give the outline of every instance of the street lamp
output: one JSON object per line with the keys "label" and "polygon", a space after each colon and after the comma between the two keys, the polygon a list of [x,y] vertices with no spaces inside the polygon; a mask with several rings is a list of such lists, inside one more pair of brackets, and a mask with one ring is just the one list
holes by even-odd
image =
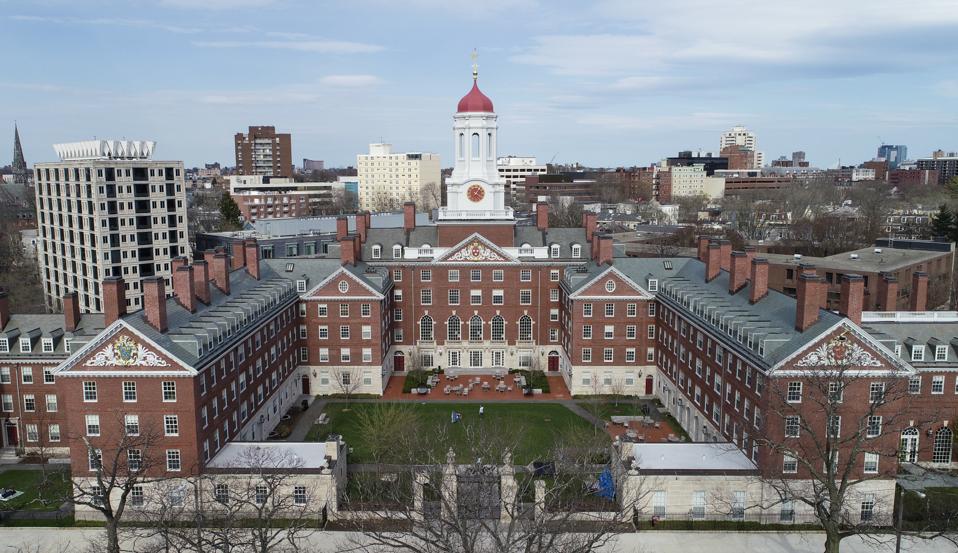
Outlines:
{"label": "street lamp", "polygon": [[[901,533],[903,520],[904,504],[904,488],[900,486],[897,486],[898,492],[898,514],[896,528],[896,543],[895,552],[900,553],[901,549]],[[914,489],[913,493],[921,499],[925,499],[927,497],[925,493]]]}

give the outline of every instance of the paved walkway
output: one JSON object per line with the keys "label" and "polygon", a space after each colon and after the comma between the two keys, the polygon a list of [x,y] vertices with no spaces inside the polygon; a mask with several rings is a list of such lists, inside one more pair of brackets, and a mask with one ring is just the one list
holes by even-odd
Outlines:
{"label": "paved walkway", "polygon": [[[547,374],[550,389],[549,393],[531,396],[524,396],[521,389],[515,382],[513,374],[507,374],[502,382],[513,389],[502,392],[496,391],[495,386],[500,383],[490,374],[469,374],[464,371],[454,380],[446,380],[443,376],[439,384],[430,393],[423,395],[416,395],[402,392],[406,376],[400,373],[391,377],[381,399],[391,401],[423,401],[454,400],[461,397],[465,400],[472,399],[485,402],[502,401],[553,401],[571,399],[571,395],[562,376],[555,374]],[[466,397],[451,394],[444,394],[444,388],[448,385],[466,385],[470,380],[476,378],[480,379],[480,385],[474,386]],[[488,383],[491,389],[483,390],[481,386],[483,382]]]}
{"label": "paved walkway", "polygon": [[285,441],[301,442],[305,441],[308,433],[316,420],[325,408],[327,400],[322,398],[316,398],[305,412],[299,418],[296,424]]}

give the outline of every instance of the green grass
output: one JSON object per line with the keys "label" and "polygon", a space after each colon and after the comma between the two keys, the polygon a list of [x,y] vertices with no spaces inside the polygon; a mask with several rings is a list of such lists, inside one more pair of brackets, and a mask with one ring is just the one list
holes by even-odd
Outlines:
{"label": "green grass", "polygon": [[927,496],[923,498],[912,492],[906,492],[903,496],[904,511],[903,516],[904,528],[912,530],[955,530],[958,526],[958,488],[937,487],[939,488],[924,488],[923,493]]}
{"label": "green grass", "polygon": [[[576,403],[591,413],[596,413],[602,420],[611,421],[611,416],[641,416],[645,414],[641,411],[642,402],[637,402],[628,398],[619,399],[616,406],[616,400],[603,397],[598,405],[598,414],[594,410],[596,406],[590,399],[577,399]],[[649,416],[652,416],[666,425],[678,436],[683,436],[686,441],[691,441],[690,436],[670,414],[666,413],[659,415],[655,410],[657,405],[647,402],[650,408]]]}
{"label": "green grass", "polygon": [[[554,446],[556,434],[574,428],[591,430],[591,424],[560,404],[540,402],[514,403],[490,403],[485,405],[485,415],[480,418],[478,414],[479,404],[430,403],[404,403],[418,415],[422,429],[418,431],[425,445],[432,445],[438,448],[453,448],[461,462],[470,462],[470,448],[466,438],[467,426],[480,424],[480,429],[489,435],[500,435],[505,441],[514,436],[517,448],[514,452],[514,463],[526,464],[534,460],[547,458]],[[323,440],[331,433],[340,434],[353,450],[349,458],[349,463],[361,463],[369,461],[369,453],[363,445],[356,414],[362,410],[375,408],[376,403],[353,403],[344,411],[346,404],[336,402],[328,404],[326,411],[331,421],[315,432],[311,431],[307,439]],[[448,431],[449,443],[429,443],[430,437],[436,434],[428,430],[442,427]],[[454,425],[450,421],[453,409],[463,414],[463,421]]]}
{"label": "green grass", "polygon": [[71,493],[71,483],[66,471],[55,469],[49,469],[47,474],[49,479],[45,486],[42,482],[44,474],[39,470],[20,470],[16,469],[0,473],[0,488],[13,488],[24,493],[12,501],[0,503],[0,510],[17,510],[56,511]]}

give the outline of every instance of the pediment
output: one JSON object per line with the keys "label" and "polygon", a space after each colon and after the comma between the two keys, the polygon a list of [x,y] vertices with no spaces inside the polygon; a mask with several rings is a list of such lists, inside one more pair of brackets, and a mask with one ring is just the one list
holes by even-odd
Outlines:
{"label": "pediment", "polygon": [[106,329],[94,340],[88,343],[58,367],[56,372],[63,375],[78,374],[95,374],[109,376],[158,373],[167,374],[176,373],[185,375],[196,373],[193,369],[188,367],[173,355],[123,322],[118,321]]}
{"label": "pediment", "polygon": [[306,294],[307,298],[337,299],[366,298],[373,297],[382,299],[382,294],[370,286],[356,275],[342,267],[340,267]]}
{"label": "pediment", "polygon": [[872,338],[859,327],[847,320],[843,320],[828,331],[824,332],[820,338],[811,342],[776,365],[775,372],[829,371],[875,373],[888,371],[909,373],[915,371],[911,366],[901,361],[891,350]]}
{"label": "pediment", "polygon": [[633,299],[637,297],[643,299],[652,299],[653,297],[650,293],[616,268],[612,266],[596,276],[570,296],[574,299],[589,298],[603,298],[614,299],[618,297]]}
{"label": "pediment", "polygon": [[511,263],[516,261],[513,257],[478,233],[474,233],[452,248],[436,261],[440,262],[469,263]]}

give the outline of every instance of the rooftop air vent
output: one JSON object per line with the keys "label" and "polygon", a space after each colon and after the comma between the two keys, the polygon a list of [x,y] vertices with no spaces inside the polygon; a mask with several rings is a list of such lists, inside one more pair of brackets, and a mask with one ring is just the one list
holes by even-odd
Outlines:
{"label": "rooftop air vent", "polygon": [[876,248],[872,251],[876,254],[880,254],[882,253],[882,249],[880,248]]}
{"label": "rooftop air vent", "polygon": [[795,253],[797,254],[793,254],[793,258],[796,260],[798,260],[802,259],[802,256],[803,255]]}
{"label": "rooftop air vent", "polygon": [[858,260],[859,258],[859,254],[855,253],[851,253],[848,257],[852,260]]}

